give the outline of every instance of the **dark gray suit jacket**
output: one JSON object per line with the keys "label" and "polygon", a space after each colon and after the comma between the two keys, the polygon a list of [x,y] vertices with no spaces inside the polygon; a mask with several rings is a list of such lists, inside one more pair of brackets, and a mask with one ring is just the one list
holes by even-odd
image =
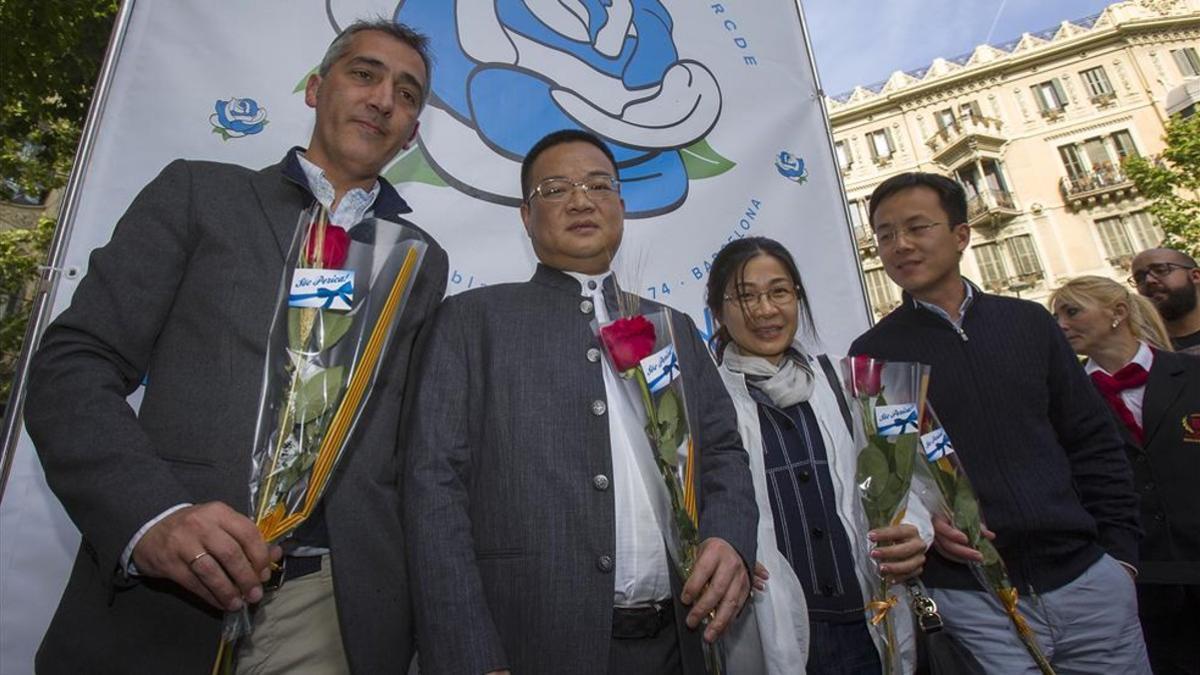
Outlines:
{"label": "dark gray suit jacket", "polygon": [[[412,426],[405,478],[405,513],[422,673],[476,675],[505,667],[520,675],[602,675],[607,672],[614,588],[611,561],[615,546],[615,499],[606,479],[613,475],[607,415],[593,404],[606,399],[602,365],[587,355],[598,344],[589,325],[595,316],[583,302],[576,279],[541,265],[530,282],[488,287],[449,298],[439,310],[418,348],[418,371],[405,424]],[[737,430],[734,409],[712,361],[688,316],[674,313],[678,350],[701,459],[700,537],[724,537],[748,563],[754,561],[757,514],[746,455]],[[700,673],[699,635],[681,624],[685,612],[676,607],[686,673]],[[642,307],[660,307],[643,298]]]}
{"label": "dark gray suit jacket", "polygon": [[[94,252],[70,307],[48,329],[33,363],[25,418],[51,486],[82,534],[82,544],[60,605],[38,653],[37,666],[40,673],[209,673],[218,643],[222,615],[169,581],[125,577],[118,569],[121,553],[140,526],[174,504],[219,501],[247,511],[249,463],[268,330],[284,263],[301,211],[313,202],[292,152],[281,163],[258,172],[227,164],[176,160],[142,191],[119,222],[110,243]],[[382,367],[376,389],[324,501],[332,551],[335,591],[347,655],[354,672],[371,674],[401,669],[413,652],[400,511],[398,425],[410,350],[418,329],[443,296],[448,266],[446,253],[428,236],[429,246],[402,324]],[[382,182],[374,213],[393,220],[410,210],[390,186]],[[141,410],[135,415],[124,399],[148,378]]]}

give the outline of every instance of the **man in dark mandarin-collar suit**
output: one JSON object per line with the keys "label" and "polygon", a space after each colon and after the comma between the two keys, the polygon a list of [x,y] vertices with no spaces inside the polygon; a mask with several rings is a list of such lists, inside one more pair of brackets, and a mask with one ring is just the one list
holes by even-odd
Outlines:
{"label": "man in dark mandarin-collar suit", "polygon": [[[286,257],[302,212],[318,200],[348,227],[365,215],[396,221],[412,210],[378,173],[414,136],[429,80],[424,37],[396,24],[377,22],[351,25],[332,43],[318,72],[309,78],[304,100],[317,114],[308,150],[293,149],[281,163],[257,172],[233,165],[178,160],[170,165],[133,201],[107,245],[95,252],[70,306],[47,331],[32,368],[25,419],[52,488],[81,532],[82,542],[66,591],[37,656],[38,673],[210,673],[225,611],[261,602],[253,637],[240,651],[238,672],[382,673],[405,668],[413,652],[398,486],[403,442],[396,444],[400,407],[414,335],[445,292],[447,254],[431,239],[406,309],[360,423],[322,501],[323,514],[307,539],[308,555],[292,550],[282,560],[284,579],[278,590],[263,592],[271,563],[282,551],[270,550],[247,515],[251,451],[267,338]],[[140,411],[135,414],[124,398],[147,380]]]}
{"label": "man in dark mandarin-collar suit", "polygon": [[[700,457],[700,556],[690,580],[674,578],[647,494],[655,488],[630,467],[638,451],[651,453],[635,412],[614,390],[616,381],[593,333],[592,320],[617,317],[616,292],[608,266],[623,233],[623,208],[612,155],[602,141],[582,131],[552,133],[533,147],[522,166],[522,217],[540,263],[530,282],[486,287],[447,299],[418,347],[420,367],[406,417],[412,427],[405,479],[405,515],[422,673],[429,675],[510,672],[521,675],[702,674],[701,639],[714,640],[738,614],[749,593],[748,566],[754,562],[756,513],[746,455],[737,432],[735,413],[711,359],[688,317],[673,313],[674,330]],[[661,307],[640,298],[641,312]]]}

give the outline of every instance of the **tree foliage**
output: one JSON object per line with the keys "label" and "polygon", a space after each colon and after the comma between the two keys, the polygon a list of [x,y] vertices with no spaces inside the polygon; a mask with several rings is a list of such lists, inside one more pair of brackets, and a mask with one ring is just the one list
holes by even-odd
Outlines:
{"label": "tree foliage", "polygon": [[37,195],[64,184],[70,169],[118,6],[117,0],[0,0],[0,24],[3,28],[0,53],[0,199],[10,199],[18,193]]}
{"label": "tree foliage", "polygon": [[1166,234],[1164,245],[1184,251],[1195,257],[1200,257],[1200,114],[1194,114],[1189,117],[1174,117],[1167,123],[1165,139],[1166,146],[1158,161],[1140,157],[1132,158],[1124,165],[1127,173],[1142,195],[1152,200],[1149,210]]}
{"label": "tree foliage", "polygon": [[43,216],[33,228],[14,228],[0,232],[0,302],[7,303],[10,298],[18,298],[11,314],[0,318],[0,405],[7,400],[14,377],[16,364],[20,354],[30,310],[29,286],[39,278],[38,266],[43,261],[54,231],[55,220]]}

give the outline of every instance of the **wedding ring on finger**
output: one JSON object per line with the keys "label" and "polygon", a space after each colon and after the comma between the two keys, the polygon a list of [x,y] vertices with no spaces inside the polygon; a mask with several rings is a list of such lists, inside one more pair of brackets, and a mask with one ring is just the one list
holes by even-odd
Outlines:
{"label": "wedding ring on finger", "polygon": [[188,562],[189,567],[193,566],[196,562],[205,557],[210,555],[208,551],[203,551],[191,558]]}

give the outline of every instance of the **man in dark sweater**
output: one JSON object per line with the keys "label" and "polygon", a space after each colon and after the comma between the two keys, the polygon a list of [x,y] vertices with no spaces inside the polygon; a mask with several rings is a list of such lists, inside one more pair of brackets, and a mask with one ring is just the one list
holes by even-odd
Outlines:
{"label": "man in dark sweater", "polygon": [[[1117,429],[1049,313],[1035,303],[987,294],[962,278],[958,264],[970,238],[964,189],[948,177],[912,172],[887,179],[871,195],[871,217],[880,257],[890,278],[905,290],[903,304],[853,343],[851,353],[932,365],[929,398],[949,433],[980,498],[987,523],[1021,597],[1021,608],[1058,673],[1149,673],[1132,580],[1138,538],[1137,503],[1130,470]],[[996,600],[978,585],[964,561],[982,557],[945,518],[935,518],[935,548],[928,557],[924,576],[949,628],[992,673],[1038,673]]]}

